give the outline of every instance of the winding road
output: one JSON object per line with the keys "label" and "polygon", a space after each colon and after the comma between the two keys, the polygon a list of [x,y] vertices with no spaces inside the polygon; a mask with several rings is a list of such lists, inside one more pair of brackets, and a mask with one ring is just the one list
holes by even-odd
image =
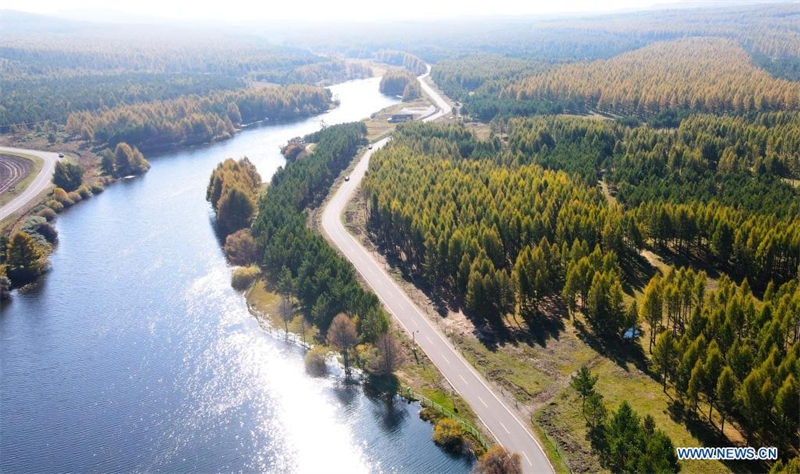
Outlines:
{"label": "winding road", "polygon": [[[367,170],[371,154],[387,144],[391,137],[387,137],[376,142],[364,153],[351,173],[349,181],[344,181],[324,209],[321,222],[323,230],[334,244],[356,268],[388,310],[400,323],[437,367],[456,391],[463,397],[501,446],[512,452],[519,453],[524,473],[553,473],[553,469],[543,450],[524,421],[520,420],[480,375],[461,355],[362,245],[346,229],[342,221],[342,215],[347,204],[356,191]],[[451,108],[448,103],[423,80],[430,72],[430,66],[428,72],[418,78],[422,89],[436,105],[438,110],[422,120],[432,121],[450,113]]]}
{"label": "winding road", "polygon": [[41,192],[51,186],[51,180],[55,169],[55,165],[58,160],[58,153],[8,147],[0,147],[0,154],[4,153],[33,155],[43,159],[43,164],[38,174],[28,186],[16,197],[5,205],[0,208],[0,221],[1,221],[23,208],[31,201],[37,197]]}

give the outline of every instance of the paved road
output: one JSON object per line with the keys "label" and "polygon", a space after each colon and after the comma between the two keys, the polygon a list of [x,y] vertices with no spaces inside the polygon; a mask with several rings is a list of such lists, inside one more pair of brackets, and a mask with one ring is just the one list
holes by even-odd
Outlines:
{"label": "paved road", "polygon": [[32,200],[36,198],[40,193],[51,185],[51,181],[58,157],[58,153],[7,147],[0,147],[0,153],[6,152],[11,153],[19,153],[37,156],[43,160],[43,164],[41,169],[38,174],[25,190],[8,203],[0,208],[0,221],[21,209]]}
{"label": "paved road", "polygon": [[[516,416],[493,391],[485,381],[460,354],[374,259],[370,254],[345,228],[341,219],[344,209],[359,185],[367,169],[370,156],[376,150],[386,145],[391,137],[387,137],[373,144],[372,150],[367,150],[350,175],[350,180],[342,184],[323,211],[322,220],[323,230],[363,277],[389,311],[414,338],[416,342],[439,369],[456,391],[461,395],[500,444],[510,451],[520,453],[524,473],[551,473],[553,470],[546,456],[525,423]],[[422,88],[434,101],[440,110],[424,120],[432,120],[449,113],[450,106],[424,82],[420,80]]]}

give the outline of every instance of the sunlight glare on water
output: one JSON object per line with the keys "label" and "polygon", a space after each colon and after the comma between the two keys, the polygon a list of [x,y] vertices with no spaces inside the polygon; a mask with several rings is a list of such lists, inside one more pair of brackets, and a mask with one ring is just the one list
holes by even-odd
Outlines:
{"label": "sunlight glare on water", "polygon": [[[214,379],[222,382],[219,387],[227,387],[224,393],[198,397],[205,400],[216,400],[212,405],[201,409],[195,416],[224,417],[226,411],[246,403],[254,403],[259,414],[266,411],[275,412],[273,417],[260,417],[263,422],[257,427],[266,436],[283,438],[287,446],[292,446],[274,466],[263,463],[251,467],[260,470],[287,470],[304,473],[336,472],[356,474],[370,472],[369,466],[360,448],[354,441],[346,423],[319,400],[326,397],[322,388],[337,381],[330,379],[313,379],[305,376],[302,359],[298,357],[296,348],[275,343],[271,336],[259,330],[257,321],[247,310],[240,296],[229,293],[229,272],[219,268],[212,268],[208,274],[195,280],[184,296],[189,316],[211,311],[220,313],[218,333],[215,344],[202,354],[203,365],[215,367]],[[269,456],[266,450],[258,456],[263,460]],[[208,387],[197,386],[193,390],[208,390]]]}

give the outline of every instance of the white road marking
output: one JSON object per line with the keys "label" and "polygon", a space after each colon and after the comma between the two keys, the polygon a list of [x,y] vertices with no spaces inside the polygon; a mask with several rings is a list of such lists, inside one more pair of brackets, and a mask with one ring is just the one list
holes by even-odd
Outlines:
{"label": "white road marking", "polygon": [[510,434],[510,432],[506,426],[501,422],[498,419],[498,422],[505,431],[509,434]]}
{"label": "white road marking", "polygon": [[468,383],[464,376],[461,374],[459,374],[460,378],[466,383]]}
{"label": "white road marking", "polygon": [[522,453],[529,465],[533,466],[533,464],[526,453],[523,451]]}
{"label": "white road marking", "polygon": [[478,400],[485,406],[488,407],[488,404],[479,396],[477,396]]}

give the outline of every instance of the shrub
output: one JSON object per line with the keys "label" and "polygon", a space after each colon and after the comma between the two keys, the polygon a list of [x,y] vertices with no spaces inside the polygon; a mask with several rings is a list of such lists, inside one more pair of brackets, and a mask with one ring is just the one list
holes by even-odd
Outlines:
{"label": "shrub", "polygon": [[68,193],[69,198],[72,202],[74,204],[79,202],[82,201],[82,195],[77,192],[73,191]]}
{"label": "shrub", "polygon": [[63,211],[64,207],[64,205],[60,202],[54,199],[52,200],[47,201],[46,205],[56,213]]}
{"label": "shrub", "polygon": [[301,143],[295,142],[289,142],[281,151],[284,156],[289,163],[297,159],[300,154],[305,150],[305,146]]}
{"label": "shrub", "polygon": [[45,207],[38,211],[36,215],[43,217],[49,222],[54,220],[56,217],[56,212],[51,208],[49,207]]}
{"label": "shrub", "polygon": [[102,193],[104,190],[104,186],[102,182],[97,181],[97,182],[92,183],[91,188],[91,193],[96,195],[97,194]]}
{"label": "shrub", "polygon": [[62,204],[63,207],[68,207],[74,204],[74,201],[71,200],[67,192],[63,188],[55,187],[52,193],[55,200]]}
{"label": "shrub", "polygon": [[77,190],[78,194],[80,195],[82,199],[86,199],[90,197],[91,197],[92,193],[88,186],[84,185],[81,185]]}
{"label": "shrub", "polygon": [[4,301],[10,298],[11,281],[6,275],[5,270],[5,266],[0,266],[0,301]]}
{"label": "shrub", "polygon": [[475,467],[475,472],[483,474],[500,474],[518,472],[522,472],[521,461],[519,454],[515,453],[510,453],[500,446],[495,446],[485,453],[479,460]]}
{"label": "shrub", "polygon": [[326,356],[327,352],[323,347],[317,346],[307,352],[304,358],[306,372],[310,375],[316,377],[320,377],[327,374]]}
{"label": "shrub", "polygon": [[419,416],[422,420],[430,422],[435,424],[438,420],[442,418],[442,415],[438,412],[428,407],[424,407],[419,413]]}
{"label": "shrub", "polygon": [[248,228],[240,230],[227,236],[224,247],[224,251],[231,264],[244,266],[255,262],[257,255],[255,242]]}
{"label": "shrub", "polygon": [[461,452],[463,447],[463,429],[458,421],[448,418],[442,418],[436,422],[433,434],[433,441],[448,451],[455,453]]}
{"label": "shrub", "polygon": [[254,265],[250,265],[252,266],[238,268],[233,272],[232,279],[232,287],[241,291],[247,289],[255,280],[259,276],[260,272],[259,268]]}
{"label": "shrub", "polygon": [[30,235],[39,245],[44,246],[55,243],[59,237],[56,230],[43,216],[31,216],[26,219],[20,230]]}

